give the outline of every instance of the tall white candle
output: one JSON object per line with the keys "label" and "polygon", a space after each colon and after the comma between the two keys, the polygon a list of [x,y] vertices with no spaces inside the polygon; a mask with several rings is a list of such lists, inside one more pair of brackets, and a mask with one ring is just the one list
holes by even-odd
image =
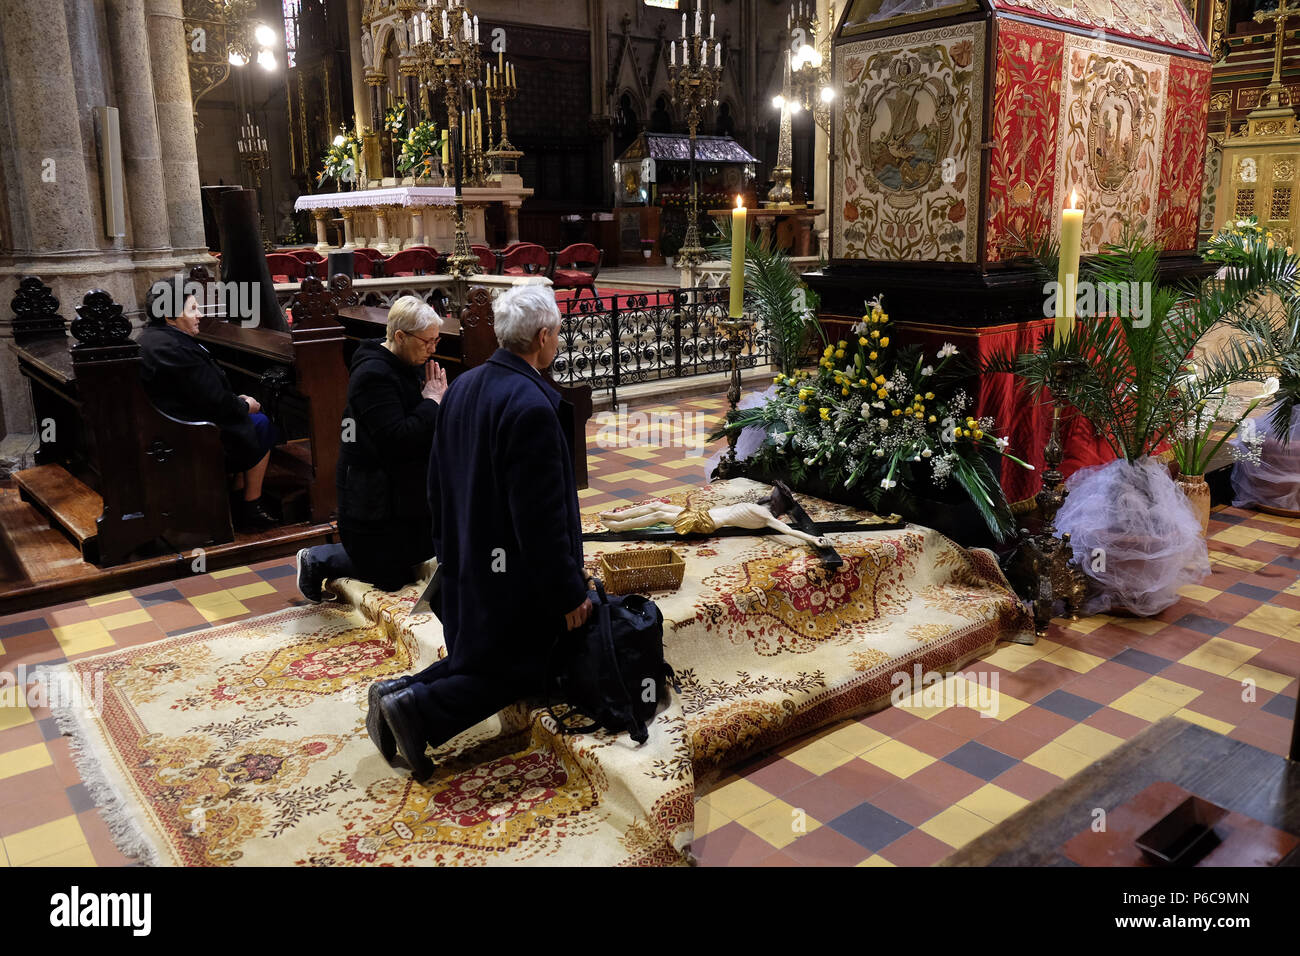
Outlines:
{"label": "tall white candle", "polygon": [[479,19],[476,14],[473,19],[474,37],[474,43],[480,43],[479,35]]}
{"label": "tall white candle", "polygon": [[444,8],[441,13],[442,27],[442,35],[445,40],[448,35],[448,17],[447,12]]}
{"label": "tall white candle", "polygon": [[710,29],[709,36],[711,40],[714,37],[715,23],[715,15],[711,13],[710,16]]}
{"label": "tall white candle", "polygon": [[694,35],[699,36],[701,29],[701,13],[698,4],[695,15],[695,24]]}
{"label": "tall white candle", "polygon": [[715,67],[720,68],[721,66],[721,45],[720,42],[715,45]]}
{"label": "tall white candle", "polygon": [[682,21],[681,34],[682,38],[686,38],[686,28],[687,16],[684,11],[682,14]]}
{"label": "tall white candle", "polygon": [[670,42],[670,64],[674,66],[676,65],[676,51],[675,40]]}

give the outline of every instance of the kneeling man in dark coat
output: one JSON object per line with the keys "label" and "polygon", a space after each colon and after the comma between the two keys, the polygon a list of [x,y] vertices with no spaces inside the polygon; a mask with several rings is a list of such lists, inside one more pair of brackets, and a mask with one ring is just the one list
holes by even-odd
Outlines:
{"label": "kneeling man in dark coat", "polygon": [[390,762],[398,750],[417,779],[425,779],[434,771],[425,746],[436,747],[514,702],[542,692],[546,656],[559,634],[585,624],[591,610],[584,571],[578,499],[571,454],[559,415],[561,395],[540,376],[558,353],[560,317],[552,291],[544,287],[520,286],[503,293],[494,304],[494,325],[501,347],[486,363],[455,378],[442,400],[429,471],[429,495],[441,588],[432,606],[442,623],[449,655],[418,674],[372,685],[367,725],[373,740]]}

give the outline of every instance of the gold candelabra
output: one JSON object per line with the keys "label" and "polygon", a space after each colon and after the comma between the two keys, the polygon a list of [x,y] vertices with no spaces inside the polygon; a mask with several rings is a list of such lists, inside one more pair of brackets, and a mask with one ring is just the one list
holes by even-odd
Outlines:
{"label": "gold candelabra", "polygon": [[[682,37],[671,42],[669,75],[672,103],[684,107],[689,133],[689,174],[691,189],[687,229],[679,259],[684,266],[692,267],[705,260],[706,252],[701,246],[698,231],[698,187],[696,173],[696,135],[698,126],[708,105],[716,106],[722,71],[720,42],[714,40],[714,18],[711,14],[708,37],[703,36],[700,11],[697,5],[694,20],[694,31],[687,35],[688,15],[682,13]],[[682,57],[678,61],[678,43]]]}
{"label": "gold candelabra", "polygon": [[[473,100],[481,84],[482,66],[479,47],[478,20],[464,5],[453,0],[431,0],[413,5],[408,1],[400,9],[407,22],[422,107],[425,115],[432,118],[431,97],[441,92],[445,104],[455,190],[455,210],[456,230],[453,251],[447,263],[452,276],[462,278],[478,273],[478,259],[471,251],[465,226],[463,193],[464,179],[475,177],[469,137],[463,152],[461,146],[462,113],[467,100]],[[462,159],[462,152],[470,154]]]}
{"label": "gold candelabra", "polygon": [[258,193],[259,223],[264,250],[268,251],[273,248],[267,229],[265,216],[261,208],[261,171],[269,166],[269,152],[266,141],[259,127],[250,114],[246,112],[246,122],[241,125],[240,134],[236,143],[238,156],[241,163],[247,170],[251,187]]}

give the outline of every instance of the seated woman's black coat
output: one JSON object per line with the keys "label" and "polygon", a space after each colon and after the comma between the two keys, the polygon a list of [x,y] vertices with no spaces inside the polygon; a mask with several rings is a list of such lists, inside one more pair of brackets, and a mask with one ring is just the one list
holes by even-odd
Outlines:
{"label": "seated woman's black coat", "polygon": [[428,528],[429,516],[426,487],[428,465],[438,413],[438,404],[422,396],[423,376],[421,368],[405,362],[374,339],[361,342],[352,358],[337,474],[340,519],[373,529],[395,520],[404,525],[414,521]]}
{"label": "seated woman's black coat", "polygon": [[265,453],[260,443],[246,402],[234,392],[224,372],[204,346],[182,330],[168,325],[150,325],[140,333],[138,340],[141,350],[141,380],[150,400],[159,410],[176,419],[192,422],[212,422],[221,428],[229,468],[233,471],[245,471],[261,460]]}

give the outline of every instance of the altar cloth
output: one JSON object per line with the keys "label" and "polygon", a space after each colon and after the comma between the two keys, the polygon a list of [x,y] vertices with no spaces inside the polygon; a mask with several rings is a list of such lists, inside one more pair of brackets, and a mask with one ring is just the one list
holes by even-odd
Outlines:
{"label": "altar cloth", "polygon": [[[351,579],[331,583],[344,604],[301,607],[60,665],[71,698],[53,709],[62,729],[72,734],[80,772],[124,853],[165,865],[669,865],[690,862],[695,798],[735,762],[831,722],[887,706],[900,674],[949,671],[1033,626],[988,552],[964,550],[934,531],[911,525],[897,530],[831,533],[845,565],[829,579],[794,539],[722,537],[682,544],[687,576],[678,591],[652,593],[664,615],[664,651],[682,686],[661,702],[646,743],[638,747],[624,734],[560,735],[544,707],[518,704],[461,735],[434,753],[439,769],[426,785],[386,765],[365,734],[366,690],[371,682],[421,668],[446,653],[435,616],[409,614],[424,581],[390,594]],[[763,498],[769,487],[734,479],[665,500],[698,508]],[[844,520],[855,511],[799,495],[812,520]],[[643,543],[590,542],[584,555],[592,570],[603,552],[644,547]]]}

